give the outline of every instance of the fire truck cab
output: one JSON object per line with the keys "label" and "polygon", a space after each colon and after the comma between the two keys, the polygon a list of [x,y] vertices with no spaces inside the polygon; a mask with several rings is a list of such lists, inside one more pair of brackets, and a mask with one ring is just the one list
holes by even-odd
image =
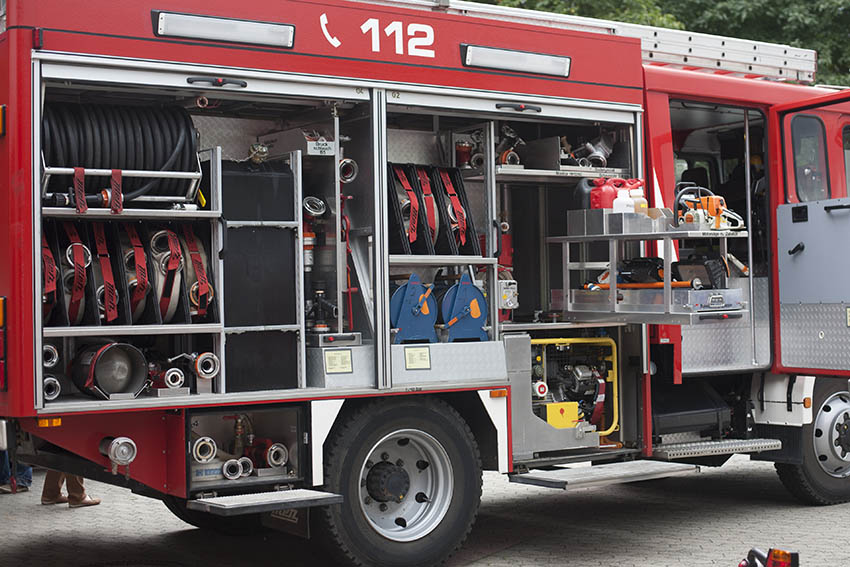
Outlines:
{"label": "fire truck cab", "polygon": [[816,53],[792,47],[448,0],[294,0],[238,6],[224,0],[123,3],[6,0],[0,43],[0,363],[0,445],[13,459],[119,485],[157,499],[188,524],[233,532],[274,528],[322,539],[339,560],[354,564],[413,565],[440,563],[462,544],[476,519],[484,469],[506,473],[511,481],[564,490],[696,473],[739,453],[774,462],[787,489],[808,503],[827,504],[850,500],[850,303],[841,253],[829,252],[847,237],[850,119],[847,91],[813,87]]}

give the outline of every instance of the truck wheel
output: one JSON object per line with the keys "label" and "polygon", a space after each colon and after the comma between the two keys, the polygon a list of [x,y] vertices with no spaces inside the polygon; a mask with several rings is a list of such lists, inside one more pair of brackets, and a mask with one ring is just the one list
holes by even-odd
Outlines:
{"label": "truck wheel", "polygon": [[812,424],[802,427],[802,442],[803,464],[799,465],[779,463],[775,465],[780,480],[793,495],[805,503],[815,505],[827,505],[850,501],[850,394],[847,390],[847,381],[835,379],[817,379],[815,386],[813,404],[814,412]]}
{"label": "truck wheel", "polygon": [[481,501],[482,468],[478,446],[469,427],[456,410],[444,402],[429,398],[370,403],[343,419],[325,445],[325,490],[344,495],[343,504],[317,509],[317,537],[324,539],[339,561],[356,565],[419,566],[439,564],[463,544],[473,524]]}
{"label": "truck wheel", "polygon": [[249,535],[265,530],[260,521],[259,515],[248,515],[232,517],[223,517],[188,509],[185,499],[170,496],[166,496],[163,500],[164,505],[177,517],[187,523],[200,529],[216,531],[228,535]]}

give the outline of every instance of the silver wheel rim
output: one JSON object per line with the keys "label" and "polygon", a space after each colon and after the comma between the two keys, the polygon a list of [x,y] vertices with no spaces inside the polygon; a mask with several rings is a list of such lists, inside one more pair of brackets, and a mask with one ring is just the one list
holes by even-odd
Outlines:
{"label": "silver wheel rim", "polygon": [[829,475],[838,478],[844,478],[850,476],[850,392],[839,392],[830,396],[820,407],[814,423],[813,436],[815,455],[820,466]]}
{"label": "silver wheel rim", "polygon": [[[359,484],[359,501],[364,517],[378,534],[392,541],[409,542],[423,538],[433,531],[443,520],[451,503],[453,494],[453,469],[448,455],[442,444],[428,433],[414,429],[403,429],[391,433],[382,438],[372,447],[360,469]],[[369,489],[370,473],[375,466],[381,463],[395,465],[395,470],[403,469],[409,479],[409,488],[399,502],[391,500],[383,502],[376,499]]]}

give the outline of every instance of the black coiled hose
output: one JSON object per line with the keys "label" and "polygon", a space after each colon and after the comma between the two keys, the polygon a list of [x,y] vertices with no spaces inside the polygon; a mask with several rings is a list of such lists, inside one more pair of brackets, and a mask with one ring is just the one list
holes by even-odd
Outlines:
{"label": "black coiled hose", "polygon": [[[164,171],[196,171],[196,133],[190,116],[184,108],[177,106],[152,107],[61,103],[53,102],[45,105],[42,123],[42,142],[46,166],[52,167]],[[125,201],[130,201],[144,195],[169,196],[182,196],[186,194],[191,179],[124,178],[122,183]],[[102,204],[101,190],[110,186],[109,177],[87,177],[86,182],[86,200],[89,205],[97,206]],[[52,176],[48,192],[73,196],[73,178],[69,176]]]}

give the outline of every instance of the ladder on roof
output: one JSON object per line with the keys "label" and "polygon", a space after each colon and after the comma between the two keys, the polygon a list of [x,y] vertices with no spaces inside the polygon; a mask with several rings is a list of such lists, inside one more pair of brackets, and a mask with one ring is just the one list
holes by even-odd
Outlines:
{"label": "ladder on roof", "polygon": [[668,65],[692,70],[717,71],[732,75],[814,83],[817,64],[817,51],[778,44],[619,22],[456,0],[355,0],[362,2],[374,3],[414,9],[433,10],[454,14],[577,31],[637,38],[641,40],[643,61],[648,64]]}

